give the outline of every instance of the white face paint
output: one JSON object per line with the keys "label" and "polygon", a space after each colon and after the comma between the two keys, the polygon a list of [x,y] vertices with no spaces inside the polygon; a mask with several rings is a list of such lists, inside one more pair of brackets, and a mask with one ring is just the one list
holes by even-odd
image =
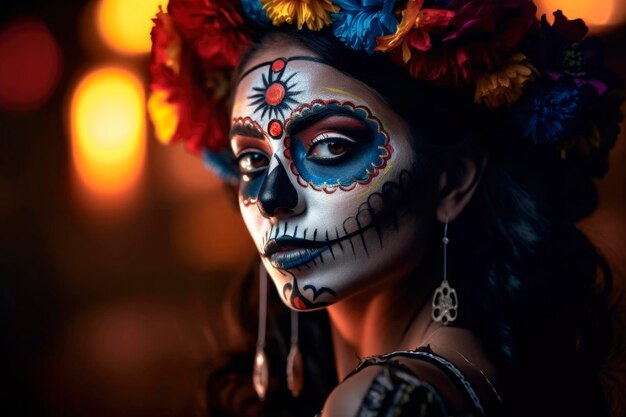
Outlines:
{"label": "white face paint", "polygon": [[415,157],[406,123],[374,92],[363,84],[325,64],[310,51],[292,44],[281,48],[269,48],[258,52],[243,70],[235,95],[231,133],[231,145],[241,170],[240,204],[241,213],[266,267],[285,303],[292,308],[303,310],[326,306],[351,296],[373,285],[404,274],[416,265],[421,256],[418,237],[423,226],[415,208],[414,169]]}

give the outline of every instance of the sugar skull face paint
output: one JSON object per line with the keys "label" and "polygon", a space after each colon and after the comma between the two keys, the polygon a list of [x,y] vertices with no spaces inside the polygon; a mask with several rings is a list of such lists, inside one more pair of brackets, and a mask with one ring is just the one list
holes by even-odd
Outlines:
{"label": "sugar skull face paint", "polygon": [[[285,155],[290,161],[290,166],[300,185],[331,193],[339,189],[346,191],[353,189],[359,184],[368,184],[385,168],[392,151],[388,135],[384,130],[380,121],[371,115],[367,107],[355,105],[349,102],[315,100],[297,108],[286,122],[297,135],[285,137]],[[310,128],[304,128],[312,120],[318,122]]]}
{"label": "sugar skull face paint", "polygon": [[415,157],[407,125],[379,96],[365,85],[338,71],[304,48],[295,45],[259,51],[244,69],[235,94],[231,132],[231,145],[241,173],[240,192],[241,213],[266,267],[285,303],[297,310],[313,309],[335,303],[383,281],[401,276],[415,266],[421,254],[419,238],[423,222],[419,213],[415,188]]}

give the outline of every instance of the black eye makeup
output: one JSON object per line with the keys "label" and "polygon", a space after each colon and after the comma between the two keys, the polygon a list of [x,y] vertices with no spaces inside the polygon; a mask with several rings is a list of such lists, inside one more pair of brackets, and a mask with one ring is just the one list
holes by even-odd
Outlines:
{"label": "black eye makeup", "polygon": [[328,165],[341,162],[357,145],[357,142],[348,136],[339,133],[331,132],[326,132],[317,136],[311,140],[306,156],[307,159],[324,165]]}
{"label": "black eye makeup", "polygon": [[323,111],[307,117],[298,123],[294,121],[289,127],[291,141],[298,141],[305,151],[305,156],[308,161],[322,165],[329,165],[338,164],[345,160],[350,158],[351,154],[372,143],[374,134],[369,126],[362,120],[353,115],[340,111]]}
{"label": "black eye makeup", "polygon": [[298,184],[327,192],[333,192],[337,189],[348,191],[360,184],[367,184],[385,167],[392,151],[388,136],[379,120],[371,114],[370,110],[363,106],[357,106],[349,102],[315,100],[298,108],[285,123],[287,134],[284,140],[285,146],[285,156],[290,159],[291,170],[298,178]]}
{"label": "black eye makeup", "polygon": [[250,149],[245,149],[236,158],[238,167],[244,181],[248,181],[265,170],[269,164],[269,157],[265,153],[258,150]]}
{"label": "black eye makeup", "polygon": [[272,149],[263,131],[257,122],[248,117],[244,118],[234,118],[231,130],[231,146],[237,163],[237,167],[243,180],[248,181],[257,176],[265,170],[269,164],[270,155],[272,154]]}

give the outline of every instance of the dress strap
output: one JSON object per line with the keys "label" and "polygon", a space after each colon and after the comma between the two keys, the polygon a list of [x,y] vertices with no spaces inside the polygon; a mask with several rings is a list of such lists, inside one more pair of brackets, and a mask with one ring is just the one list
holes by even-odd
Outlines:
{"label": "dress strap", "polygon": [[430,345],[411,350],[396,351],[380,355],[376,355],[368,357],[362,359],[358,366],[346,377],[346,379],[368,366],[387,364],[391,359],[399,357],[405,357],[413,359],[422,360],[435,365],[445,373],[465,395],[473,407],[476,416],[482,417],[486,416],[484,409],[476,392],[468,380],[464,375],[456,366],[446,359],[435,353],[430,349]]}

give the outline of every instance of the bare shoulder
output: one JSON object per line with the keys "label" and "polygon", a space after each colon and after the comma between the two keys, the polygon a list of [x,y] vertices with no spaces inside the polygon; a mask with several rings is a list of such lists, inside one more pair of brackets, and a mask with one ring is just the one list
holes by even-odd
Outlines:
{"label": "bare shoulder", "polygon": [[331,393],[326,400],[322,414],[323,417],[356,416],[361,406],[362,402],[380,369],[376,365],[365,369],[339,384]]}
{"label": "bare shoulder", "polygon": [[482,415],[496,413],[500,409],[501,403],[498,393],[497,372],[482,348],[480,341],[470,332],[459,328],[442,330],[431,339],[429,345],[410,351],[399,351],[365,359],[365,366],[359,366],[358,371],[339,384],[328,398],[322,413],[322,417],[379,416],[413,416]]}
{"label": "bare shoulder", "polygon": [[337,417],[389,415],[402,416],[443,416],[447,415],[443,400],[433,386],[416,378],[409,369],[398,363],[381,363],[364,368],[339,384],[328,397],[321,415],[325,417]]}

